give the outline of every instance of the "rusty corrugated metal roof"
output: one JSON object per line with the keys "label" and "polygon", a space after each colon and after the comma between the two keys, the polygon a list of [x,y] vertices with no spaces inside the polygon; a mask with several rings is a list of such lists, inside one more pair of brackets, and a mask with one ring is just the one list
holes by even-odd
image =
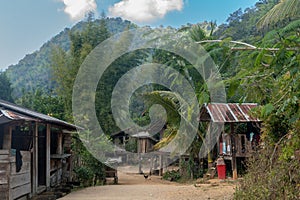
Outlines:
{"label": "rusty corrugated metal roof", "polygon": [[254,103],[241,103],[243,104],[235,103],[210,103],[208,104],[204,104],[201,109],[200,117],[200,121],[204,121],[221,122],[225,123],[240,122],[261,122],[261,120],[250,115],[251,109],[255,108],[258,105]]}
{"label": "rusty corrugated metal roof", "polygon": [[19,120],[16,118],[22,118],[22,117],[27,119],[30,121],[39,121],[46,122],[58,125],[63,126],[66,128],[72,129],[74,130],[77,128],[81,128],[69,123],[47,115],[34,111],[28,109],[12,103],[6,101],[0,100],[0,107],[6,112],[8,119],[9,117],[13,118],[10,120]]}
{"label": "rusty corrugated metal roof", "polygon": [[9,119],[7,120],[18,120],[33,121],[37,121],[37,119],[32,118],[18,113],[16,112],[11,111],[7,110],[0,110],[0,113],[5,117]]}

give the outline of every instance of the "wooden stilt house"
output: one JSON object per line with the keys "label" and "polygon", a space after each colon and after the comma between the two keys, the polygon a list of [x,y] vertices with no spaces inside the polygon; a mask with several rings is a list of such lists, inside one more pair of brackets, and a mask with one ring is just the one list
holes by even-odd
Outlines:
{"label": "wooden stilt house", "polygon": [[77,128],[73,125],[58,119],[0,100],[0,199],[7,200],[24,199],[28,199],[60,185],[64,182],[70,181],[72,168],[71,161],[71,133]]}
{"label": "wooden stilt house", "polygon": [[251,110],[257,106],[257,104],[251,103],[245,103],[241,104],[235,103],[209,103],[202,106],[200,114],[200,121],[208,121],[214,123],[224,123],[225,127],[217,141],[217,154],[224,157],[225,160],[231,160],[232,175],[233,179],[237,179],[237,158],[248,158],[258,145],[260,137],[260,127],[261,121],[257,118],[251,116]]}

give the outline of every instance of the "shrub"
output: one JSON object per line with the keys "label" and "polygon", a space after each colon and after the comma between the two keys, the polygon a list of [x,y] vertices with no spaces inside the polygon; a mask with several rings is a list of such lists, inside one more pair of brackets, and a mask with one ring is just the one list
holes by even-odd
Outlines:
{"label": "shrub", "polygon": [[291,147],[290,141],[293,141],[293,139],[287,137],[287,139],[283,140],[278,143],[274,145],[270,144],[266,144],[264,149],[263,149],[252,158],[248,162],[248,168],[247,173],[237,188],[235,195],[235,199],[252,199],[289,199],[293,200],[300,199],[300,172],[300,161],[294,156],[289,156],[291,157],[284,156],[287,148]]}
{"label": "shrub", "polygon": [[78,179],[82,184],[84,186],[91,186],[92,184],[92,180],[94,175],[91,169],[87,167],[83,166],[82,166],[75,168],[74,171],[75,172]]}
{"label": "shrub", "polygon": [[173,181],[177,181],[181,178],[180,171],[178,170],[170,170],[172,171],[168,171],[163,174],[163,179]]}

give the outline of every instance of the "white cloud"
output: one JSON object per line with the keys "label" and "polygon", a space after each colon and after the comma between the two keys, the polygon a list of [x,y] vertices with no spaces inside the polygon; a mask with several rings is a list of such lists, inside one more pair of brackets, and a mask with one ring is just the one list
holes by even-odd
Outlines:
{"label": "white cloud", "polygon": [[72,20],[79,20],[85,17],[86,14],[91,11],[96,11],[97,7],[95,0],[61,0],[65,5],[64,12],[68,14]]}
{"label": "white cloud", "polygon": [[178,11],[182,10],[183,6],[183,0],[122,0],[109,8],[109,15],[116,17],[121,17],[128,20],[135,22],[149,22],[162,18],[169,12],[174,10],[178,10]]}

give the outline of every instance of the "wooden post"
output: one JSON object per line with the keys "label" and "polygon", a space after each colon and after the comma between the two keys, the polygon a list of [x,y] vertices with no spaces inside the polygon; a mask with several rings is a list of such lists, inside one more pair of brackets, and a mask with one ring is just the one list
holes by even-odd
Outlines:
{"label": "wooden post", "polygon": [[137,148],[138,156],[138,166],[139,174],[143,173],[142,172],[141,159],[141,151],[140,146],[140,142],[139,138],[137,142],[137,146],[138,150]]}
{"label": "wooden post", "polygon": [[163,155],[160,155],[159,160],[160,158],[160,163],[159,176],[162,176],[163,174]]}
{"label": "wooden post", "polygon": [[138,153],[138,169],[140,175],[142,172],[141,159],[141,153]]}
{"label": "wooden post", "polygon": [[[207,150],[208,166],[209,171],[211,167],[213,167],[212,153],[211,150],[212,152],[211,145],[211,131],[208,131],[208,135],[207,136],[205,136],[209,138],[207,142]],[[212,129],[211,125],[210,123],[208,129],[210,130]]]}
{"label": "wooden post", "polygon": [[153,155],[151,155],[150,166],[150,174],[152,174],[153,168],[153,158],[154,160]]}
{"label": "wooden post", "polygon": [[50,187],[50,150],[51,142],[50,144],[51,136],[51,128],[50,124],[47,124],[46,127],[46,185],[47,191]]}
{"label": "wooden post", "polygon": [[127,137],[123,136],[123,148],[126,149],[126,138]]}
{"label": "wooden post", "polygon": [[235,140],[234,125],[233,123],[230,124],[231,138],[231,146],[232,160],[231,165],[232,163],[232,174],[233,172],[232,176],[233,180],[236,180],[238,176],[237,171],[236,153]]}
{"label": "wooden post", "polygon": [[[3,149],[8,150],[12,149],[11,148],[12,138],[12,129],[11,125],[7,125],[9,126],[5,126],[4,130],[3,145]],[[11,151],[9,151],[9,155],[11,155]]]}
{"label": "wooden post", "polygon": [[69,172],[68,181],[72,181],[72,176],[73,172],[72,174],[73,170],[73,156],[72,156],[68,159],[69,161],[68,160],[69,166]]}
{"label": "wooden post", "polygon": [[58,135],[57,148],[56,153],[61,155],[62,153],[63,155],[63,148],[62,144],[63,134],[62,132],[59,132]]}
{"label": "wooden post", "polygon": [[34,125],[33,138],[33,144],[32,161],[32,193],[34,196],[37,192],[38,184],[38,124],[36,121]]}
{"label": "wooden post", "polygon": [[[58,169],[62,169],[60,170],[56,170],[57,183],[60,183],[60,181],[63,181],[64,175],[65,174],[67,170],[65,171],[63,168],[63,163],[62,165],[63,160],[60,161],[62,162],[57,163],[57,165]],[[62,144],[63,135],[62,131],[59,131],[57,134],[58,138],[57,136],[57,145],[56,152],[54,153],[61,155],[63,154],[63,148]],[[51,184],[51,179],[50,181],[50,186]],[[50,162],[51,164],[51,159]],[[60,174],[61,171],[61,176]],[[57,177],[62,177],[60,178]],[[68,181],[70,181],[69,179]]]}

